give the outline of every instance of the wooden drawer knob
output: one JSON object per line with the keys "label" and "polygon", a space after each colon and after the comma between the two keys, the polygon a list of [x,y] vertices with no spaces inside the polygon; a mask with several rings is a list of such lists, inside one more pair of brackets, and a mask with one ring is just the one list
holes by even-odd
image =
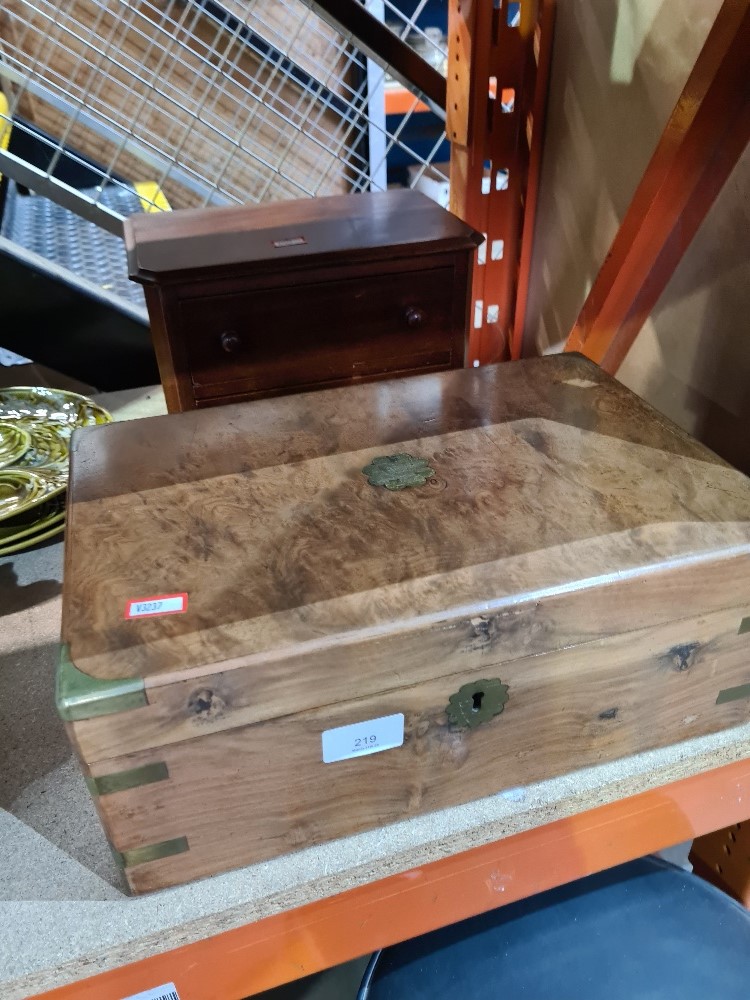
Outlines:
{"label": "wooden drawer knob", "polygon": [[424,318],[424,313],[421,309],[413,307],[408,307],[405,313],[405,317],[407,324],[410,328],[416,328],[422,325]]}
{"label": "wooden drawer knob", "polygon": [[231,353],[235,351],[240,347],[241,341],[237,333],[233,331],[225,331],[221,335],[220,342],[224,352]]}

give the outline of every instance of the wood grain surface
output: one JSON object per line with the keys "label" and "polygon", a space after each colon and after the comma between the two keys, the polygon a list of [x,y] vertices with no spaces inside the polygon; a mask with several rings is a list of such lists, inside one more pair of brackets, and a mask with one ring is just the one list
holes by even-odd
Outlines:
{"label": "wood grain surface", "polygon": [[[266,286],[243,290],[233,295],[209,295],[185,298],[178,304],[178,326],[184,336],[194,395],[199,400],[241,392],[248,394],[360,379],[397,369],[412,371],[445,369],[463,366],[464,352],[465,281],[457,288],[452,259],[447,266],[367,274],[365,278],[353,275],[309,284],[295,283],[279,288]],[[229,329],[237,342],[230,355],[222,345],[222,333]]]}
{"label": "wood grain surface", "polygon": [[[568,356],[393,381],[85,430],[74,436],[62,630],[77,668],[101,678],[144,677],[148,704],[123,713],[70,723],[70,736],[90,775],[99,778],[151,764],[166,765],[168,778],[98,797],[98,808],[117,852],[187,837],[187,851],[126,868],[134,891],[158,888],[587,766],[737,725],[749,718],[750,698],[716,704],[719,691],[750,683],[750,634],[740,626],[750,613],[750,488],[747,480],[584,359]],[[322,731],[397,713],[405,714],[404,747],[334,764],[321,763]],[[458,730],[445,713],[449,699],[465,682],[496,679],[510,687],[504,712],[473,730]],[[425,484],[396,493],[370,484],[361,470],[378,456],[403,452],[426,459],[434,473]],[[187,613],[126,621],[123,609],[131,599],[180,592],[190,595]]]}
{"label": "wood grain surface", "polygon": [[[86,760],[99,761],[127,753],[199,737],[341,701],[343,690],[361,697],[462,672],[469,677],[481,676],[487,663],[503,668],[510,662],[566,649],[567,657],[562,663],[577,676],[579,659],[597,650],[594,644],[615,636],[627,643],[635,632],[724,607],[735,607],[736,628],[750,609],[748,582],[750,558],[699,559],[676,566],[665,561],[660,570],[648,573],[622,571],[614,580],[593,574],[584,588],[567,590],[561,580],[574,555],[561,549],[557,556],[558,582],[547,589],[527,587],[526,599],[491,602],[450,622],[437,615],[421,628],[399,627],[360,630],[337,641],[327,639],[281,644],[273,652],[242,656],[146,678],[147,705],[127,713],[85,720],[75,723],[76,743]],[[509,586],[520,585],[545,569],[543,558],[501,567]],[[598,544],[593,540],[577,552],[580,571],[584,571]],[[599,561],[619,555],[617,538],[595,555]],[[658,534],[650,533],[655,553],[659,550]],[[125,654],[119,658],[124,671],[129,661]],[[694,586],[698,574],[706,592]]]}
{"label": "wood grain surface", "polygon": [[[184,210],[170,213],[134,215],[124,221],[124,229],[130,276],[140,282],[184,280],[186,272],[210,270],[214,273],[268,260],[278,267],[280,262],[316,257],[320,262],[333,255],[345,254],[347,263],[367,258],[391,259],[399,253],[403,256],[423,252],[437,253],[477,246],[482,238],[474,229],[417,191],[393,190],[386,192],[299,199],[266,205]],[[287,243],[302,238],[302,243]]]}
{"label": "wood grain surface", "polygon": [[[496,608],[572,590],[574,607],[586,605],[582,589],[625,586],[625,573],[638,575],[700,559],[702,575],[692,574],[696,610],[729,605],[700,581],[710,563],[736,557],[746,567],[750,532],[750,490],[747,479],[648,411],[641,402],[579,359],[551,359],[379,384],[222,409],[217,415],[189,414],[85,431],[74,439],[63,632],[78,667],[98,677],[152,676],[260,655],[272,658],[300,643],[339,644],[357,639],[440,631]],[[428,460],[436,475],[423,486],[396,493],[371,486],[361,471],[375,456],[404,451]],[[123,620],[125,605],[133,598],[176,592],[190,593],[188,613],[156,619]],[[664,618],[681,617],[670,607]]]}
{"label": "wood grain surface", "polygon": [[[127,877],[135,891],[146,891],[285,853],[346,834],[470,800],[589,765],[671,743],[746,721],[750,715],[748,699],[716,706],[718,687],[750,681],[749,637],[737,634],[740,610],[732,609],[577,647],[502,664],[485,663],[477,677],[463,672],[358,699],[354,684],[341,692],[341,703],[95,764],[90,771],[96,776],[156,762],[167,762],[169,780],[100,797],[99,807],[118,851],[187,835],[189,850],[173,857],[128,868]],[[321,763],[321,731],[399,712],[405,714],[405,741],[400,749],[332,764]],[[444,713],[449,697],[467,680],[498,677],[509,686],[509,700],[502,714],[474,730],[455,730]]]}

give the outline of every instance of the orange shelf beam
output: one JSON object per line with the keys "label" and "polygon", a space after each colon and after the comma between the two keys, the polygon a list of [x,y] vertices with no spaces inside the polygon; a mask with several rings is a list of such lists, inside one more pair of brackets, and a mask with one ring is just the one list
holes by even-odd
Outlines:
{"label": "orange shelf beam", "polygon": [[181,1000],[237,1000],[514,901],[748,818],[750,799],[750,760],[737,762],[564,819],[354,889],[39,995],[46,1000],[118,1000],[168,982],[175,982]]}
{"label": "orange shelf beam", "polygon": [[387,87],[384,89],[385,97],[385,110],[387,115],[402,115],[412,112],[426,112],[430,110],[428,106],[423,102],[418,100],[415,96],[402,86],[396,87]]}

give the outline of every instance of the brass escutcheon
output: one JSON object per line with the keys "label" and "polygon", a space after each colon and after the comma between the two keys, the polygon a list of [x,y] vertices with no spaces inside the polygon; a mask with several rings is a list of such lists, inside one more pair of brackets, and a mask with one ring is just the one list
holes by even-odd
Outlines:
{"label": "brass escutcheon", "polygon": [[474,728],[500,714],[503,710],[508,699],[508,686],[496,678],[478,680],[464,685],[450,697],[446,713],[451,724],[458,728]]}
{"label": "brass escutcheon", "polygon": [[397,491],[413,486],[424,485],[435,473],[426,460],[404,453],[377,457],[361,471],[368,479],[371,486],[384,486],[387,490]]}

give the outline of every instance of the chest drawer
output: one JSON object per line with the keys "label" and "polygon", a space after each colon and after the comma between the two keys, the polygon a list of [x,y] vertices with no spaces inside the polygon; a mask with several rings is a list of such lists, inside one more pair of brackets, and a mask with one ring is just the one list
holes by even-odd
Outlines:
{"label": "chest drawer", "polygon": [[450,266],[253,291],[187,299],[180,303],[180,322],[185,334],[187,358],[196,399],[322,384],[328,385],[407,370],[435,371],[462,364],[462,343],[454,344],[452,316],[454,293],[454,271]]}
{"label": "chest drawer", "polygon": [[463,366],[470,309],[472,256],[483,236],[418,192],[402,189],[250,206],[235,206],[168,213],[138,213],[124,222],[130,277],[144,285],[154,347],[169,412],[176,412],[410,374],[436,372]]}

